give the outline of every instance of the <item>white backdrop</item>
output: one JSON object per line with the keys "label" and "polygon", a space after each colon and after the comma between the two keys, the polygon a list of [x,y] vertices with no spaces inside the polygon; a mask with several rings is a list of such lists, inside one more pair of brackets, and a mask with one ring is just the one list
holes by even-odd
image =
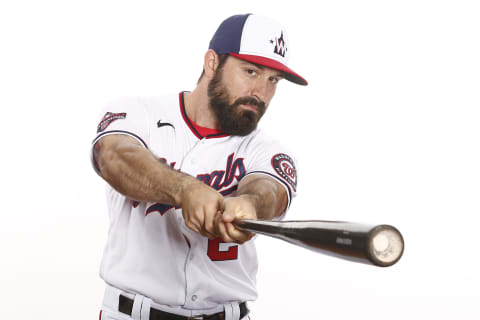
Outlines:
{"label": "white backdrop", "polygon": [[0,225],[0,301],[2,319],[97,319],[104,286],[97,273],[108,229],[103,181],[90,169],[89,148],[101,107],[110,99],[131,95],[157,95],[193,89],[202,67],[203,55],[218,24],[232,14],[251,12],[267,15],[283,23],[291,37],[291,65],[310,82],[308,88],[282,82],[261,126],[284,141],[294,152],[299,162],[299,195],[290,209],[289,219],[319,219],[393,224],[403,232],[407,244],[404,256],[396,266],[384,269],[328,258],[274,239],[258,238],[260,265],[258,278],[259,300],[251,304],[254,319],[479,319],[480,260],[478,239],[480,175],[479,127],[480,87],[480,12],[477,1],[379,1],[249,1],[231,3],[226,1],[31,1],[16,0],[0,3],[0,92],[2,148],[1,167],[2,221]]}

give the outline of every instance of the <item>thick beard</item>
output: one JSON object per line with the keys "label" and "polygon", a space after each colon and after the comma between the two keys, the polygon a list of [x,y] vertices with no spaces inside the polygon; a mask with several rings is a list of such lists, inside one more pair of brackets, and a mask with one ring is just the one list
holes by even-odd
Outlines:
{"label": "thick beard", "polygon": [[[266,111],[265,103],[252,97],[242,97],[237,99],[234,103],[230,104],[230,95],[227,88],[223,83],[222,76],[222,70],[220,67],[208,86],[209,106],[214,113],[219,124],[220,130],[227,134],[237,136],[246,136],[255,130],[260,119]],[[253,105],[257,107],[257,113],[253,111],[240,109],[240,105]]]}

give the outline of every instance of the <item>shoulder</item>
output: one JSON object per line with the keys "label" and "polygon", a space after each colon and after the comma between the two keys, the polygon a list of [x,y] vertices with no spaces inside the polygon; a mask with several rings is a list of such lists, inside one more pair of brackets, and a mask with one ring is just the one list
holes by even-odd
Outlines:
{"label": "shoulder", "polygon": [[179,105],[179,100],[178,95],[170,94],[172,95],[154,96],[125,96],[113,99],[107,103],[106,107],[121,107],[134,108],[153,109],[172,106],[172,105],[177,106]]}
{"label": "shoulder", "polygon": [[136,114],[139,116],[154,117],[178,114],[180,108],[178,94],[169,94],[171,95],[155,96],[125,96],[112,100],[104,107],[104,111],[112,113],[121,112]]}
{"label": "shoulder", "polygon": [[269,135],[264,129],[258,128],[248,135],[244,137],[242,142],[247,149],[273,149],[271,148],[285,149],[282,143],[277,139]]}
{"label": "shoulder", "polygon": [[143,104],[146,108],[164,108],[179,107],[180,102],[179,101],[179,95],[177,94],[169,94],[171,95],[153,96],[141,97],[137,97],[138,101]]}
{"label": "shoulder", "polygon": [[248,174],[255,174],[253,173],[266,174],[275,178],[285,186],[290,199],[296,195],[297,177],[296,160],[291,151],[287,148],[278,139],[274,138],[261,129],[257,129],[248,136],[246,138],[247,145],[245,153],[248,157]]}

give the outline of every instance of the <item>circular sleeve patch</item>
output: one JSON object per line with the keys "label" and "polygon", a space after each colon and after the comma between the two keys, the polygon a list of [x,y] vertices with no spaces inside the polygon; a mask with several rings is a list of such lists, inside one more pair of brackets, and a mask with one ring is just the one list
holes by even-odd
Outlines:
{"label": "circular sleeve patch", "polygon": [[296,193],[297,179],[297,175],[295,166],[293,160],[287,154],[280,153],[272,157],[271,163],[273,167],[277,174],[291,186]]}

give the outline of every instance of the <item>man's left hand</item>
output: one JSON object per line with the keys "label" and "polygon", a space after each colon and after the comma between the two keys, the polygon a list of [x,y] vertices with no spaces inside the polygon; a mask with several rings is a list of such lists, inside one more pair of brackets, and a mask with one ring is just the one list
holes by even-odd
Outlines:
{"label": "man's left hand", "polygon": [[222,215],[217,215],[217,226],[218,232],[224,242],[236,243],[241,244],[251,239],[254,235],[254,233],[242,230],[232,224],[233,220],[250,219],[257,219],[257,215],[255,205],[255,196],[249,195],[240,195],[240,196],[225,198],[224,201],[224,209]]}

